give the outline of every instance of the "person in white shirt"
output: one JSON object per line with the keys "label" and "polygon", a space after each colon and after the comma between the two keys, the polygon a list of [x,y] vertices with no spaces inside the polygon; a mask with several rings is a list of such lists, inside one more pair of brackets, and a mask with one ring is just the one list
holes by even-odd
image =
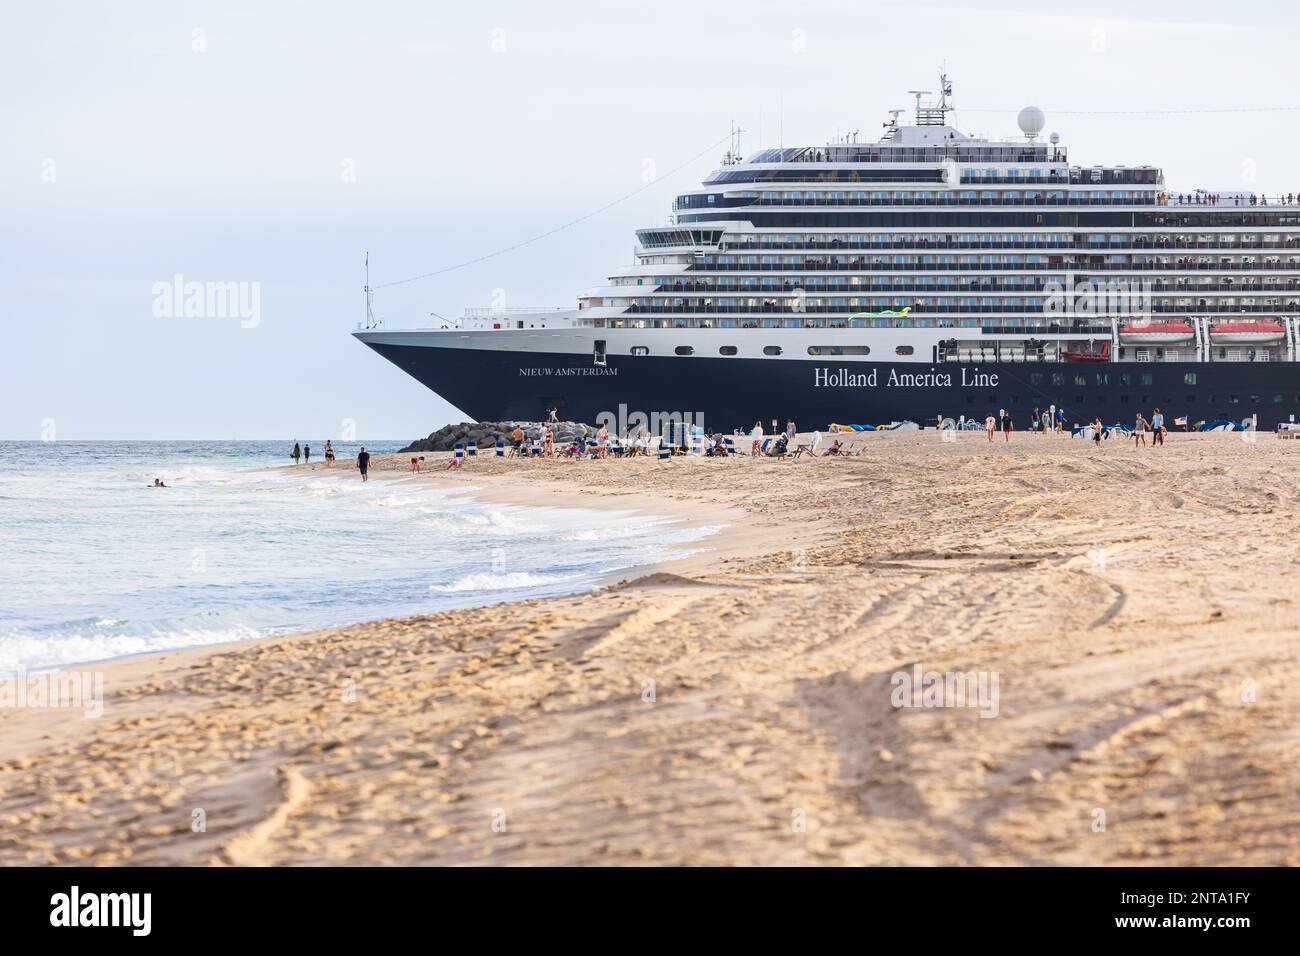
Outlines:
{"label": "person in white shirt", "polygon": [[997,421],[991,411],[986,418],[985,423],[985,428],[987,439],[991,444],[994,440],[994,436],[997,425]]}
{"label": "person in white shirt", "polygon": [[809,454],[815,457],[817,446],[820,441],[821,435],[819,430],[815,430],[812,434],[806,447]]}
{"label": "person in white shirt", "polygon": [[756,457],[761,447],[763,439],[763,427],[761,422],[756,422],[750,434],[751,440],[751,457]]}

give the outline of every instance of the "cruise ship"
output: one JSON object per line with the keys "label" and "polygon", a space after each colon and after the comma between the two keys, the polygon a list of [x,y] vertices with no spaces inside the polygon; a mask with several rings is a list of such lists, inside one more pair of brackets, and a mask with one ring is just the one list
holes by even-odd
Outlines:
{"label": "cruise ship", "polygon": [[700,187],[677,195],[668,225],[638,229],[635,260],[577,298],[576,307],[545,310],[472,309],[437,328],[390,330],[369,319],[354,336],[476,420],[539,420],[553,409],[561,420],[623,422],[681,418],[715,432],[792,419],[803,429],[906,422],[947,427],[1007,411],[1021,430],[1036,411],[1061,410],[1067,422],[1128,422],[1161,408],[1167,422],[1226,421],[1262,429],[1297,420],[1300,401],[1300,196],[1263,197],[1247,192],[1169,192],[1161,169],[1146,165],[1071,165],[1057,133],[1044,137],[1045,116],[1033,106],[1019,112],[1020,134],[1000,141],[966,135],[951,124],[952,88],[942,75],[939,92],[917,92],[910,124],[897,109],[877,142],[762,149],[742,159],[734,145]]}

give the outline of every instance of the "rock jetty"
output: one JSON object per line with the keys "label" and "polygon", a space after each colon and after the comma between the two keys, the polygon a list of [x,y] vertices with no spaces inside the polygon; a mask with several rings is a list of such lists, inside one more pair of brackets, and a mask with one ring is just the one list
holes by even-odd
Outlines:
{"label": "rock jetty", "polygon": [[[515,422],[465,422],[457,424],[449,424],[421,439],[417,439],[399,452],[440,452],[453,450],[456,443],[475,442],[479,448],[493,447],[498,439],[509,441],[509,436],[515,426]],[[595,437],[597,429],[593,426],[572,422],[558,422],[553,427],[556,444],[573,441],[581,435],[591,438]],[[533,422],[522,422],[525,433],[530,440],[540,436],[541,424]]]}

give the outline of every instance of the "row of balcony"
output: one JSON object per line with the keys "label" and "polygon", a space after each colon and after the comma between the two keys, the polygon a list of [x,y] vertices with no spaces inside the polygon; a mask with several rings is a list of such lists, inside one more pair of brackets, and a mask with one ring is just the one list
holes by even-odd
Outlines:
{"label": "row of balcony", "polygon": [[[1201,300],[1194,304],[1150,303],[1145,310],[1153,313],[1186,315],[1190,312],[1201,313],[1243,314],[1248,313],[1271,314],[1300,311],[1300,298],[1251,303],[1213,303]],[[759,305],[630,305],[625,308],[624,314],[713,314],[790,313],[795,311],[787,302],[772,300]],[[1008,314],[1047,315],[1046,307],[1040,303],[1031,305],[944,305],[928,304],[912,306],[916,317],[940,314]],[[817,305],[806,303],[797,311],[810,314],[851,314],[863,311],[879,311],[890,307],[875,305],[849,307],[837,305]]]}
{"label": "row of balcony", "polygon": [[[860,294],[935,294],[973,292],[1007,292],[1022,293],[1043,291],[1050,280],[1023,282],[973,280],[967,283],[896,284],[890,283],[833,283],[801,284],[790,282],[779,284],[748,285],[705,283],[665,283],[636,294],[686,295],[716,293],[732,295],[791,294],[801,291],[807,295],[842,292]],[[1291,278],[1281,282],[1237,283],[1229,282],[1193,286],[1183,283],[1158,281],[1154,282],[1143,281],[1142,289],[1183,295],[1218,294],[1253,295],[1274,292],[1294,292],[1300,289],[1300,278]],[[1075,282],[1086,281],[1089,277],[1076,275]],[[1102,278],[1102,282],[1115,280]]]}

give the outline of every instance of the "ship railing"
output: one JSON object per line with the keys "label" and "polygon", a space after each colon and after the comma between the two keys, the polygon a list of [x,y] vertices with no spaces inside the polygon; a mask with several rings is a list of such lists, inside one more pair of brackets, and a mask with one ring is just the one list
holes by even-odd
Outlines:
{"label": "ship railing", "polygon": [[[1058,262],[1003,262],[999,263],[965,262],[914,262],[898,263],[870,261],[859,256],[842,262],[828,261],[815,254],[795,263],[735,263],[695,262],[686,273],[673,273],[672,276],[696,273],[735,272],[847,271],[867,273],[880,272],[970,272],[1069,271],[1081,274],[1097,272],[1300,272],[1300,256],[1294,256],[1287,262],[1233,263],[1182,262],[1178,263],[1090,263],[1075,259]],[[671,286],[671,281],[662,280],[660,286]],[[1300,280],[1287,280],[1293,284]],[[643,287],[626,286],[630,289]]]}

